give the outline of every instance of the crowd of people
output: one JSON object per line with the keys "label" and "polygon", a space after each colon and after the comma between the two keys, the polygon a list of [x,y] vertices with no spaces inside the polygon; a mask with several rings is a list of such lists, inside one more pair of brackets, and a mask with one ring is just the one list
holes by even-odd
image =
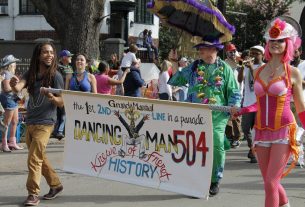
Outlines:
{"label": "crowd of people", "polygon": [[[229,139],[232,148],[238,147],[243,138],[247,141],[249,150],[247,155],[251,163],[258,163],[263,178],[266,195],[265,206],[270,207],[289,206],[289,202],[285,191],[280,182],[282,176],[288,174],[284,172],[289,156],[294,154],[294,160],[298,159],[298,144],[295,137],[297,128],[296,117],[301,128],[305,125],[305,106],[304,102],[305,74],[305,61],[301,61],[300,32],[293,19],[279,17],[267,25],[265,36],[266,46],[254,45],[241,53],[233,43],[224,44],[217,39],[209,37],[204,37],[201,42],[194,47],[198,52],[199,58],[191,63],[183,55],[178,59],[169,57],[160,64],[160,72],[157,86],[159,99],[226,106],[231,107],[231,114],[220,111],[213,111],[212,115],[213,129],[213,160],[212,177],[210,187],[210,197],[219,194],[220,184],[224,172],[226,144]],[[144,30],[140,41],[135,44],[131,44],[128,51],[119,62],[117,54],[111,54],[110,61],[100,61],[95,74],[88,70],[89,61],[84,54],[73,54],[68,50],[60,51],[58,61],[55,47],[51,42],[39,43],[34,49],[29,70],[19,78],[15,76],[16,64],[19,60],[12,55],[5,56],[1,62],[1,92],[0,96],[1,104],[4,110],[3,117],[2,143],[1,150],[5,152],[24,149],[17,144],[15,134],[18,121],[18,92],[25,88],[29,95],[27,106],[26,130],[26,144],[28,148],[28,167],[29,171],[27,183],[28,196],[24,205],[38,205],[41,174],[45,177],[50,188],[50,192],[42,197],[48,200],[53,199],[64,189],[58,177],[47,159],[45,149],[51,134],[58,139],[64,138],[65,118],[62,96],[53,94],[39,88],[48,87],[84,92],[106,94],[113,94],[113,86],[117,86],[114,94],[135,97],[143,96],[142,89],[147,86],[141,75],[141,61],[137,56],[138,47],[146,47],[149,54],[149,59],[158,58],[158,49],[154,46],[151,36],[151,31]],[[226,54],[226,59],[222,60],[217,53],[224,49]],[[295,108],[296,113],[291,112],[291,105]],[[75,57],[74,68],[70,65]]]}

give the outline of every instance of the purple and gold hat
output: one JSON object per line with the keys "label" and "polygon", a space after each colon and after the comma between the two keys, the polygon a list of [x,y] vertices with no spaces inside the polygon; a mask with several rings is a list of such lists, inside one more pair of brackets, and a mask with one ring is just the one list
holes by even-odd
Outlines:
{"label": "purple and gold hat", "polygon": [[204,37],[203,39],[202,37],[202,42],[194,46],[193,48],[199,49],[200,48],[209,48],[214,47],[218,49],[219,50],[223,49],[224,47],[225,46],[221,43],[220,43],[219,39],[217,39],[210,37]]}

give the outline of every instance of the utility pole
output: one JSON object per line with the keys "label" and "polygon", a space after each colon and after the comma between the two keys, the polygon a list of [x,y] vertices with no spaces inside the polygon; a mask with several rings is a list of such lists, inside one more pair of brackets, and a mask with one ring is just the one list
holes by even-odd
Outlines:
{"label": "utility pole", "polygon": [[224,0],[218,0],[217,3],[217,7],[221,12],[225,17],[226,15],[226,1]]}
{"label": "utility pole", "polygon": [[[217,7],[223,15],[225,18],[226,16],[226,1],[224,0],[218,0],[217,3]],[[222,53],[219,53],[219,55],[223,60],[225,57],[225,53],[223,49]]]}

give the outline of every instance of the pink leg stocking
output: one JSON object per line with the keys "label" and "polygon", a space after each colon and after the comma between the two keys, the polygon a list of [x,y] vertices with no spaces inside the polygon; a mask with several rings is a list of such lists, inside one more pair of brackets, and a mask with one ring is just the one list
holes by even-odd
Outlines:
{"label": "pink leg stocking", "polygon": [[283,144],[272,144],[271,147],[267,147],[259,146],[256,147],[256,151],[259,165],[264,182],[265,194],[265,207],[277,207],[286,204],[288,200],[286,193],[283,187],[280,183],[280,180],[287,163],[290,153],[289,145]]}

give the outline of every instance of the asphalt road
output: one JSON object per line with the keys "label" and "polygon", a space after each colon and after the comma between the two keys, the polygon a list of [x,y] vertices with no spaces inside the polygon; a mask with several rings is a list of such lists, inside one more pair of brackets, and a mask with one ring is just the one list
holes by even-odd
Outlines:
{"label": "asphalt road", "polygon": [[[57,199],[50,201],[46,201],[42,200],[39,206],[74,207],[79,207],[83,206],[90,207],[100,206],[107,207],[158,207],[162,206],[171,207],[205,207],[264,207],[264,193],[262,179],[257,164],[250,164],[247,158],[247,150],[245,142],[240,148],[230,150],[227,154],[227,158],[224,176],[221,186],[219,195],[212,197],[207,200],[191,198],[183,195],[118,182],[105,180],[98,178],[69,173],[62,171],[63,155],[64,148],[63,141],[60,142],[52,140],[47,149],[49,159],[59,175],[64,186],[64,191]],[[27,149],[10,153],[4,153],[0,152],[0,206],[21,206],[27,195],[25,184],[27,176],[27,169],[26,165],[27,153]],[[305,170],[297,166],[282,182],[289,196],[290,202],[292,207],[299,206],[297,207],[305,206]],[[44,179],[42,179],[41,186],[41,195],[47,193],[49,189]]]}

